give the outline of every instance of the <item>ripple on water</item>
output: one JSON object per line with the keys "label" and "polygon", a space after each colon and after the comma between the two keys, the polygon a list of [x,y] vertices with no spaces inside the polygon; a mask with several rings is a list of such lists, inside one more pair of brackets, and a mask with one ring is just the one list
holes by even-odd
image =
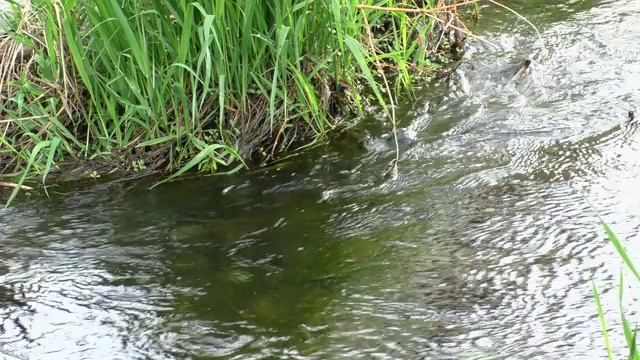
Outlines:
{"label": "ripple on water", "polygon": [[[470,52],[456,93],[428,98],[429,106],[417,106],[413,121],[402,127],[407,143],[402,148],[398,180],[380,176],[392,153],[386,141],[348,156],[339,152],[325,153],[312,169],[269,170],[220,189],[205,182],[177,191],[169,185],[159,192],[104,191],[98,195],[88,192],[70,195],[52,206],[1,210],[0,334],[3,350],[32,359],[43,353],[56,358],[177,359],[195,355],[232,358],[454,359],[485,356],[493,358],[590,359],[603,347],[590,281],[592,272],[607,307],[613,343],[623,344],[616,313],[619,260],[598,225],[595,209],[584,200],[586,196],[619,233],[624,244],[635,250],[640,220],[640,191],[636,185],[640,164],[637,124],[626,121],[627,111],[636,107],[640,56],[637,27],[638,1],[597,2],[591,11],[578,1],[547,5],[555,12],[535,11],[540,19],[573,13],[572,20],[549,24],[542,34],[550,56],[535,59],[531,77],[519,83],[497,83],[496,72],[538,51],[535,37],[514,32],[487,35],[502,49]],[[624,305],[640,303],[638,291],[627,289]]]}
{"label": "ripple on water", "polygon": [[[413,224],[410,230],[396,236],[413,239],[411,250],[397,250],[397,259],[390,261],[401,268],[385,275],[378,288],[367,287],[350,298],[362,300],[343,304],[339,312],[360,320],[352,324],[357,328],[369,328],[375,335],[364,336],[360,341],[377,342],[394,339],[397,348],[414,351],[422,356],[444,358],[487,351],[487,347],[500,358],[509,358],[515,353],[542,357],[549,354],[588,358],[599,343],[599,328],[593,312],[583,310],[593,300],[589,284],[589,275],[595,264],[584,259],[602,258],[607,243],[594,229],[594,213],[578,192],[565,183],[517,182],[486,185],[464,184],[453,191],[433,192],[425,199],[431,212],[428,229],[416,225],[422,221],[405,213],[405,221]],[[403,329],[412,329],[403,334],[384,331],[399,314],[406,314]],[[382,221],[388,208],[373,208],[381,214],[368,213],[365,217],[373,222]],[[362,355],[380,348],[342,347],[344,351]],[[430,327],[412,323],[416,318],[437,323]],[[420,191],[413,190],[408,197],[426,196]],[[605,263],[596,261],[595,268],[605,270]],[[398,282],[398,273],[404,274],[406,281]],[[358,337],[358,333],[348,332],[343,336]],[[339,327],[351,327],[346,319]],[[419,331],[422,337],[411,337]],[[363,215],[356,211],[351,216]],[[377,324],[371,317],[379,318]]]}

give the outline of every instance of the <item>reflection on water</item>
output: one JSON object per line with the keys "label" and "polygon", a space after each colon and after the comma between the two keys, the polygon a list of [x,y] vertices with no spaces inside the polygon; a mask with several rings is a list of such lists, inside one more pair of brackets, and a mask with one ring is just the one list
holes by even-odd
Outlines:
{"label": "reflection on water", "polygon": [[[629,0],[613,2],[564,2],[558,5],[527,1],[507,2],[539,24],[549,56],[534,59],[531,76],[521,81],[502,82],[501,71],[541,50],[531,29],[489,8],[478,32],[501,48],[495,51],[474,42],[457,78],[425,89],[421,100],[403,108],[400,177],[388,180],[381,176],[394,153],[384,136],[389,127],[371,118],[359,130],[361,140],[344,139],[278,169],[235,177],[177,182],[147,192],[148,184],[120,185],[85,191],[65,191],[52,199],[28,199],[0,213],[0,354],[7,359],[181,359],[185,358],[390,359],[592,359],[605,355],[590,282],[592,274],[604,297],[613,344],[623,344],[617,316],[617,289],[620,261],[598,226],[597,214],[603,215],[632,251],[638,231],[640,189],[633,182],[640,170],[637,126],[626,114],[638,106],[640,60],[639,29],[635,24],[640,4]],[[625,288],[625,305],[638,303],[640,295],[634,286]],[[638,321],[638,315],[628,306],[628,316]]]}

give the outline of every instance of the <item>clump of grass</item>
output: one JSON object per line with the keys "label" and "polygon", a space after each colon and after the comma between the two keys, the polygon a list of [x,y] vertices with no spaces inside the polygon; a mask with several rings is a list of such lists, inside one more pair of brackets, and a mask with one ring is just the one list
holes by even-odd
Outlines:
{"label": "clump of grass", "polygon": [[[456,0],[418,0],[414,2],[335,0],[287,0],[272,2],[237,0],[197,2],[193,0],[32,0],[23,7],[11,1],[13,10],[3,16],[5,36],[0,37],[0,176],[17,179],[9,204],[25,181],[39,177],[43,184],[50,174],[63,175],[74,169],[75,177],[135,171],[173,173],[168,179],[193,169],[206,172],[235,171],[251,161],[268,161],[300,144],[309,145],[340,124],[344,117],[363,112],[363,101],[376,103],[387,110],[394,108],[389,86],[380,86],[381,75],[394,73],[395,91],[410,90],[412,75],[433,67],[442,54],[448,33],[455,31],[454,41],[460,41]],[[397,7],[425,10],[412,13],[393,11]]]}
{"label": "clump of grass", "polygon": [[[632,360],[640,360],[640,352],[637,347],[637,325],[632,329],[626,317],[622,308],[623,291],[624,285],[622,271],[620,275],[619,294],[619,302],[621,321],[627,345],[629,351],[627,359]],[[633,263],[629,257],[624,247],[615,234],[605,222],[601,220],[602,224],[607,235],[625,264],[637,280],[640,281],[640,274],[636,269]],[[597,289],[595,284],[592,279],[592,287],[602,329],[606,348],[609,359],[614,359],[613,350],[609,337],[604,312]]]}

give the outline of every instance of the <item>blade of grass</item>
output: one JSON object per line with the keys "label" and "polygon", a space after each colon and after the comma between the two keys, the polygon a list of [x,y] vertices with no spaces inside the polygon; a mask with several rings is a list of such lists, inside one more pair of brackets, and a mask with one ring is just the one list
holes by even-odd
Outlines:
{"label": "blade of grass", "polygon": [[24,171],[17,184],[17,185],[11,193],[5,205],[6,209],[9,205],[15,198],[22,187],[24,182],[25,181],[31,167],[35,162],[36,158],[42,150],[51,145],[51,141],[47,140],[39,143],[35,146],[31,153],[27,167]]}
{"label": "blade of grass", "polygon": [[614,358],[609,338],[608,332],[604,315],[604,312],[597,289],[595,283],[592,278],[592,284],[593,294],[596,304],[602,330],[606,348],[607,350],[608,358],[611,360],[615,359]]}
{"label": "blade of grass", "polygon": [[640,275],[633,264],[623,246],[617,237],[607,224],[600,218],[602,224],[608,237],[613,244],[622,259],[627,266],[635,276],[638,281],[640,281]]}

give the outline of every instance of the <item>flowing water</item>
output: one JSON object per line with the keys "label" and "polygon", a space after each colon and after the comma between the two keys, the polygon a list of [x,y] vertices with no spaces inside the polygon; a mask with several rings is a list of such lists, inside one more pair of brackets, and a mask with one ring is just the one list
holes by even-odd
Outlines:
{"label": "flowing water", "polygon": [[[60,190],[50,198],[24,198],[0,213],[0,355],[5,359],[592,359],[606,356],[590,280],[592,276],[602,295],[614,347],[623,355],[618,298],[621,261],[599,225],[598,213],[608,222],[637,260],[640,190],[635,180],[640,172],[640,135],[627,113],[637,108],[640,96],[640,2],[633,0],[556,2],[523,0],[507,2],[539,27],[541,41],[529,25],[495,6],[484,8],[477,33],[496,46],[470,41],[468,57],[449,81],[419,89],[419,100],[399,110],[402,139],[398,177],[386,178],[382,175],[393,155],[383,117],[370,119],[332,144],[266,172],[176,182],[148,191],[148,183],[106,185],[89,190]],[[631,320],[640,320],[636,311],[640,298],[638,282],[625,273],[624,305]],[[531,56],[531,74],[511,82],[499,71]]]}

